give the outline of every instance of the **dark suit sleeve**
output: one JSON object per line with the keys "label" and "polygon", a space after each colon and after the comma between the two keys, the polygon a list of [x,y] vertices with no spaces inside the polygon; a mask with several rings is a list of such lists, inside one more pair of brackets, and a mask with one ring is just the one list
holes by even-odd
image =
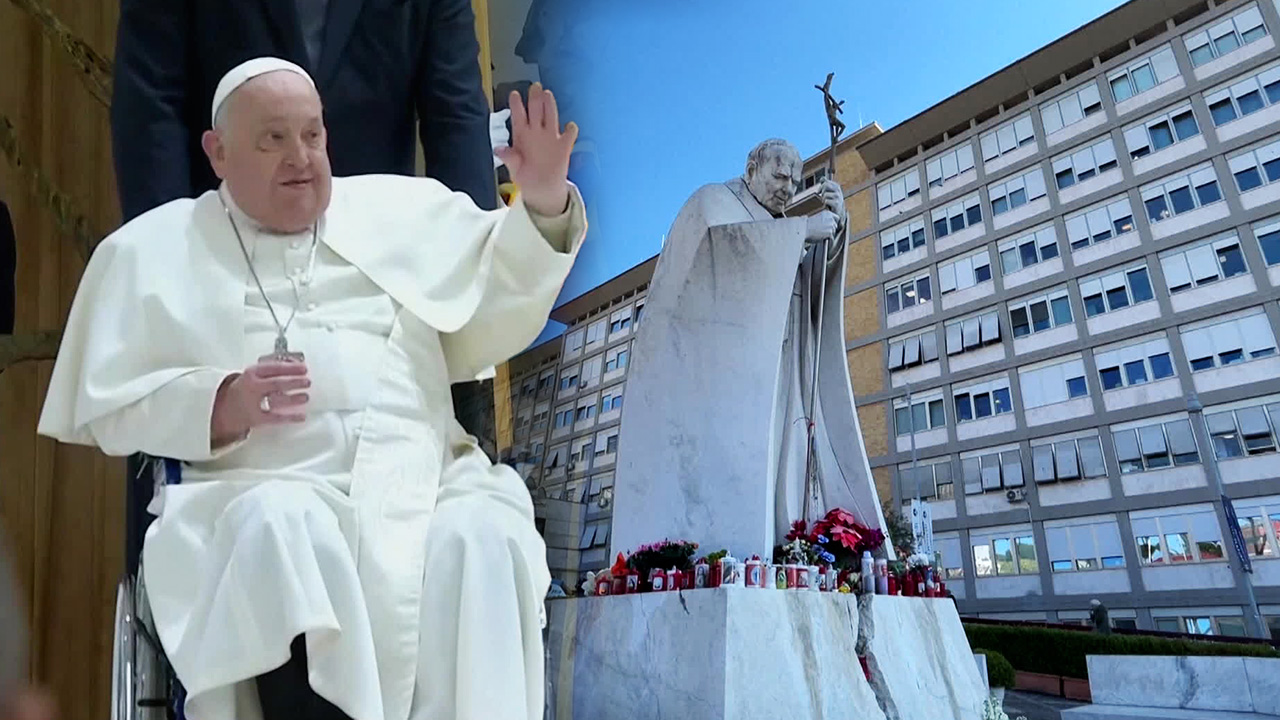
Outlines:
{"label": "dark suit sleeve", "polygon": [[188,46],[191,40],[189,33],[188,0],[121,0],[117,37],[111,117],[113,151],[119,196],[125,222],[172,199],[194,196],[191,175],[193,149],[187,122],[189,115]]}
{"label": "dark suit sleeve", "polygon": [[469,0],[430,0],[430,10],[427,20],[415,92],[426,173],[452,189],[468,193],[482,209],[495,209],[498,203],[488,124],[490,113],[478,61],[479,48],[475,33],[475,21]]}

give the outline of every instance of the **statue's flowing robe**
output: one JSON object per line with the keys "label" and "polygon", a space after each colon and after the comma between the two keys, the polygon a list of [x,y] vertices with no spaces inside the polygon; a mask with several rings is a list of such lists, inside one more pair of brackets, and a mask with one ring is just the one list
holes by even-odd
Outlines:
{"label": "statue's flowing robe", "polygon": [[[754,365],[743,356],[758,352],[776,359],[778,369],[768,467],[759,468],[760,481],[767,483],[773,500],[771,544],[782,543],[793,521],[803,518],[806,473],[807,415],[815,353],[820,353],[815,419],[818,498],[810,510],[810,520],[835,507],[846,509],[866,526],[887,530],[869,464],[855,406],[846,357],[843,319],[846,253],[844,243],[831,242],[825,263],[817,244],[801,255],[787,309],[786,334],[781,347],[743,347],[730,350],[745,365]],[[700,251],[699,244],[712,241],[708,228],[737,224],[804,223],[804,218],[780,220],[756,201],[740,178],[724,183],[707,185],[695,192],[681,210],[667,235],[649,295],[675,291],[683,286]],[[697,417],[706,412],[699,405],[708,402],[733,404],[734,398],[668,397],[664,413],[670,416]],[[726,322],[755,323],[726,301],[707,313]],[[690,435],[719,432],[710,423],[704,427],[686,426],[681,441],[691,447],[711,446]],[[629,425],[625,410],[620,462],[630,464],[635,458],[621,457],[628,445],[626,435],[653,431]],[[640,353],[647,345],[640,339],[629,386],[636,384],[639,364],[650,360]],[[620,474],[617,506],[624,512],[628,489]],[[826,272],[825,296],[819,316],[820,279]],[[730,550],[757,552],[767,549],[750,547]],[[821,348],[817,348],[819,323],[822,327]],[[731,362],[718,371],[733,373]],[[648,323],[661,321],[652,313],[648,314]],[[661,535],[639,542],[661,541]],[[668,372],[684,372],[677,367],[667,367]],[[634,397],[639,388],[629,387],[629,394]],[[884,549],[892,556],[892,548],[887,542]]]}
{"label": "statue's flowing robe", "polygon": [[[312,384],[306,424],[255,429],[244,441],[213,451],[208,420],[218,385],[271,350],[275,331],[217,192],[164,205],[126,224],[95,250],[73,303],[39,427],[40,434],[122,455],[140,451],[188,463],[183,483],[162,488],[144,548],[144,578],[161,642],[188,693],[188,713],[203,720],[244,720],[258,713],[251,680],[287,660],[292,637],[305,635],[312,688],[356,720],[397,720],[441,717],[530,720],[541,716],[543,687],[540,609],[550,578],[527,490],[511,468],[492,465],[454,419],[448,388],[518,353],[540,332],[586,232],[582,204],[575,189],[569,211],[558,219],[536,218],[522,204],[487,212],[432,180],[394,176],[335,178],[331,204],[320,225],[314,274],[295,297],[292,286],[307,266],[311,235],[265,238],[236,207],[231,209],[281,321],[300,304],[289,334],[291,349],[305,352]],[[503,692],[493,692],[488,674],[501,676]]]}

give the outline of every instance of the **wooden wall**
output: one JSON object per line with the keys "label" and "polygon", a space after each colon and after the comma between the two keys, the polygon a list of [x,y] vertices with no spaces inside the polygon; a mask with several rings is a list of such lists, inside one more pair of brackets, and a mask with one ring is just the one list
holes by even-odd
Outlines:
{"label": "wooden wall", "polygon": [[[124,498],[123,483],[124,463],[90,449],[59,445],[34,433],[52,367],[50,360],[19,362],[0,372],[0,538],[13,555],[29,611],[32,639],[30,671],[36,682],[52,690],[66,720],[99,720],[109,716],[111,638],[116,584],[123,567]],[[16,334],[60,331],[84,265],[74,245],[55,223],[52,211],[31,191],[30,172],[35,167],[71,200],[99,237],[119,223],[111,156],[108,111],[86,87],[70,54],[59,44],[48,40],[29,11],[30,0],[0,0],[0,115],[12,122],[23,166],[18,168],[0,151],[0,196],[11,208],[18,241]],[[43,5],[65,26],[103,56],[112,57],[119,0],[42,0]],[[487,0],[473,0],[482,44],[483,72],[489,78]],[[4,121],[0,117],[0,147],[4,146]]]}

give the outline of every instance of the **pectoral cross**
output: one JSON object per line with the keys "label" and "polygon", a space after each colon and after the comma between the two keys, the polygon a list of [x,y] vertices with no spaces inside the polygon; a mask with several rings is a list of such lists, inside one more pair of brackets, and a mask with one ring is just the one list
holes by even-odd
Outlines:
{"label": "pectoral cross", "polygon": [[303,362],[305,358],[303,353],[299,352],[290,352],[287,339],[283,331],[276,336],[273,352],[261,358],[260,361],[271,361],[288,363],[295,362]]}

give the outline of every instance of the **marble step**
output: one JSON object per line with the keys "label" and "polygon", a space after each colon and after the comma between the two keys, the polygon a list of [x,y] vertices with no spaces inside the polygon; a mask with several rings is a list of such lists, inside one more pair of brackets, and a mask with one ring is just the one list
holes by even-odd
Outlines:
{"label": "marble step", "polygon": [[1279,716],[1268,714],[1214,710],[1197,710],[1094,704],[1061,711],[1061,720],[1149,720],[1154,717],[1164,720],[1276,720]]}

